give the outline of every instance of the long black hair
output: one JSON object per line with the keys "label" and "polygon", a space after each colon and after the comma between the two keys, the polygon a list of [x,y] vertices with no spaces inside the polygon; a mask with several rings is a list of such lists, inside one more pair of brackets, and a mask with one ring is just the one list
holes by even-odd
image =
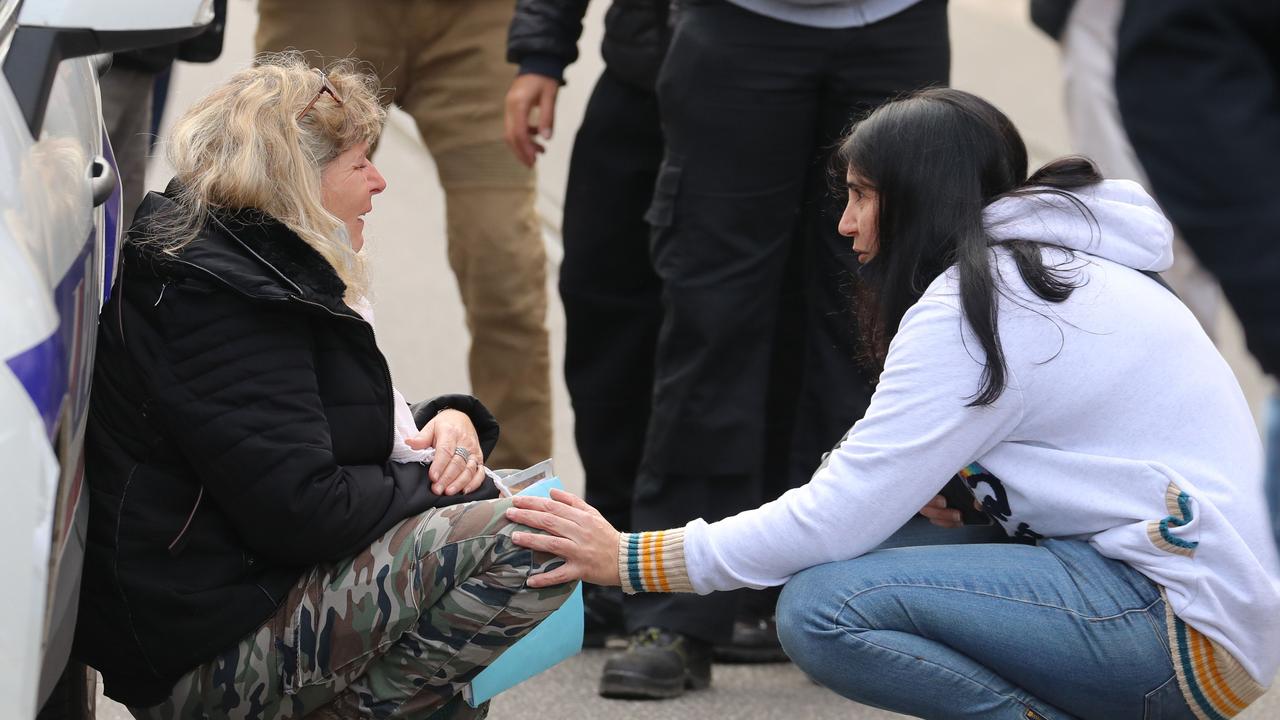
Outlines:
{"label": "long black hair", "polygon": [[[1004,392],[1007,368],[999,337],[997,279],[991,260],[991,240],[983,225],[983,208],[1002,197],[1048,191],[1069,197],[1085,215],[1089,210],[1067,192],[1097,183],[1102,179],[1093,163],[1079,156],[1050,162],[1028,178],[1026,146],[1010,120],[993,105],[974,95],[954,89],[927,89],[880,106],[854,127],[840,145],[835,158],[842,186],[846,170],[872,185],[878,202],[878,251],[858,278],[856,309],[859,333],[873,371],[881,371],[890,342],[907,310],[916,303],[930,283],[950,266],[958,266],[961,307],[986,357],[980,386],[969,405],[991,405]],[[1023,280],[1039,298],[1062,303],[1076,287],[1072,275],[1044,262],[1041,243],[1017,240],[1001,242],[1009,251]]]}

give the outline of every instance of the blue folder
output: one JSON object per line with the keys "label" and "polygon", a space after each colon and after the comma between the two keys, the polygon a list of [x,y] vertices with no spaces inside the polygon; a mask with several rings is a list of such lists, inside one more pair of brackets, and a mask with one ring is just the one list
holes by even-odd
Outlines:
{"label": "blue folder", "polygon": [[[552,667],[581,651],[584,631],[584,611],[580,583],[563,605],[507,650],[483,671],[463,690],[464,698],[471,707],[476,707],[500,693]],[[564,488],[558,477],[552,477],[533,484],[518,494],[548,497],[552,488]]]}

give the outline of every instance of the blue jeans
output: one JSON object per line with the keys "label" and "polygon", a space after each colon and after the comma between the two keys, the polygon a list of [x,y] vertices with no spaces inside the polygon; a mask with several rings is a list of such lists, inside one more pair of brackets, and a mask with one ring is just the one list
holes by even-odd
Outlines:
{"label": "blue jeans", "polygon": [[878,549],[859,558],[812,567],[791,578],[782,592],[777,617],[780,640],[793,661],[817,681],[849,699],[892,711],[927,718],[1063,719],[1072,717],[1189,720],[1194,717],[1181,696],[1169,654],[1164,605],[1157,586],[1122,562],[1106,559],[1085,542],[1047,540],[1036,546],[1009,544],[950,545]]}

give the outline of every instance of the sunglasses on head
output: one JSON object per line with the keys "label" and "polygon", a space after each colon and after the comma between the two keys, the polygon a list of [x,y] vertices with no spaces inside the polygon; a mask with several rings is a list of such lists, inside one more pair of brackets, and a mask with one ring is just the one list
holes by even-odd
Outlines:
{"label": "sunglasses on head", "polygon": [[313,108],[323,95],[327,93],[339,107],[343,105],[343,101],[329,80],[326,73],[322,70],[316,68],[312,71],[320,76],[321,85],[315,95],[297,116],[297,120],[301,121],[306,114]]}

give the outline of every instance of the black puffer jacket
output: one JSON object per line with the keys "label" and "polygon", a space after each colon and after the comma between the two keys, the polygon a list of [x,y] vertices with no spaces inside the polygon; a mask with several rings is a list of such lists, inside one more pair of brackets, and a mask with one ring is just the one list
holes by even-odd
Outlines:
{"label": "black puffer jacket", "polygon": [[[561,80],[564,68],[578,58],[577,43],[582,31],[582,20],[589,0],[518,0],[508,36],[508,61],[520,65],[522,72],[533,72]],[[609,70],[623,81],[642,89],[652,91],[670,39],[668,17],[670,0],[614,0],[606,15],[602,54]]]}
{"label": "black puffer jacket", "polygon": [[[181,674],[230,647],[269,618],[308,566],[352,556],[405,517],[460,500],[433,495],[424,465],[389,462],[393,432],[391,378],[370,326],[342,302],[344,285],[327,262],[287,228],[254,211],[219,216],[175,258],[127,244],[119,282],[101,317],[87,437],[86,476],[90,492],[90,519],[75,651],[78,658],[104,673],[107,695],[130,705],[147,706],[163,700]],[[497,441],[497,423],[476,399],[460,395],[440,398],[417,410],[419,419],[451,406],[470,415],[487,456]],[[141,205],[132,233],[143,233],[171,200],[153,192]],[[497,496],[490,482],[467,499]]]}

